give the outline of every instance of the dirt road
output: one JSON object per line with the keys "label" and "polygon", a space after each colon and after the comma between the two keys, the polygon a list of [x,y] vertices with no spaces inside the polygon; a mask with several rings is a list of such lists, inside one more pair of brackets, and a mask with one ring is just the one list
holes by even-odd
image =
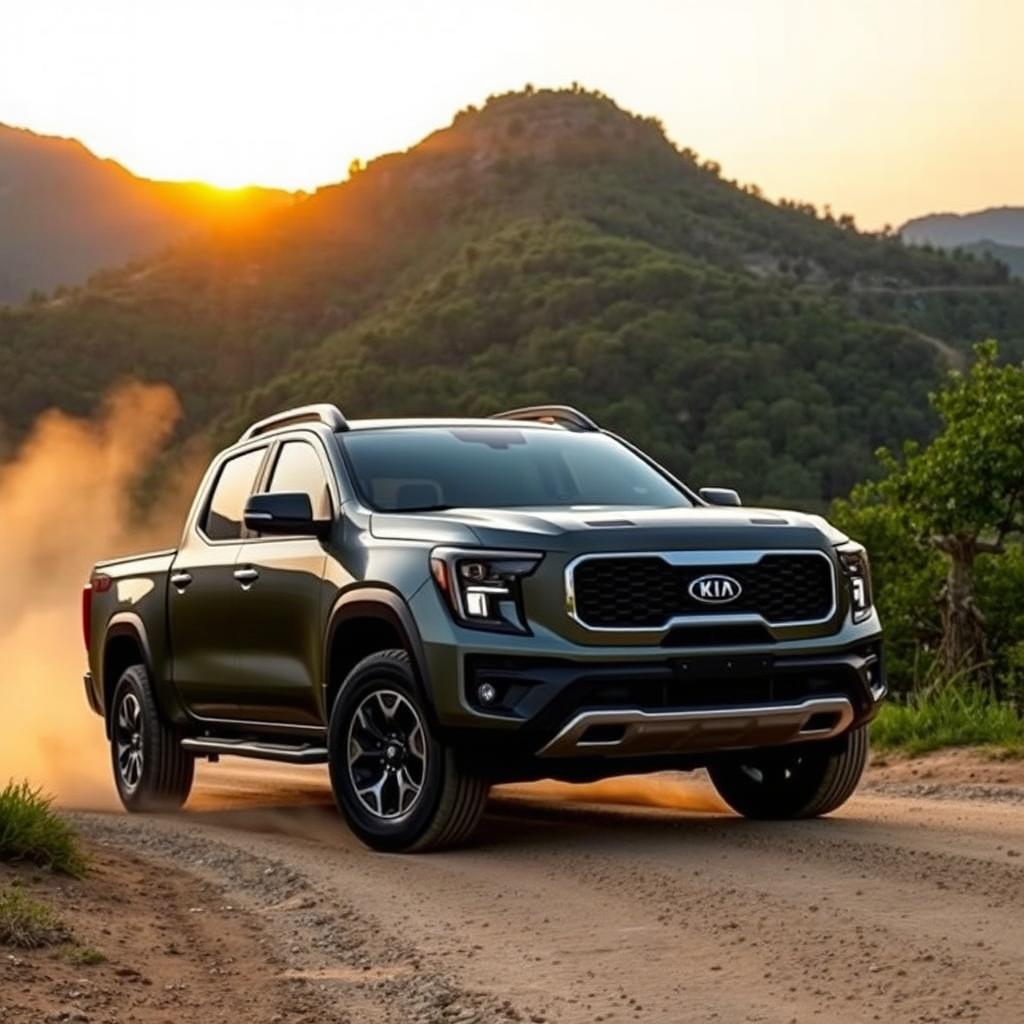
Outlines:
{"label": "dirt road", "polygon": [[[78,820],[89,837],[195,873],[262,922],[262,943],[281,957],[280,984],[302,988],[304,1009],[268,1011],[267,1020],[309,1019],[309,999],[320,999],[319,1020],[434,1022],[503,1021],[595,1022],[1024,1021],[1024,809],[1018,789],[992,793],[986,783],[950,789],[952,800],[926,775],[883,776],[830,820],[785,824],[751,823],[729,816],[701,780],[638,782],[581,793],[554,785],[501,791],[495,798],[473,849],[410,858],[370,854],[352,838],[334,812],[322,772],[306,769],[272,770],[239,763],[205,768],[187,812],[167,819],[82,814]],[[642,798],[665,806],[638,807],[609,801]]]}

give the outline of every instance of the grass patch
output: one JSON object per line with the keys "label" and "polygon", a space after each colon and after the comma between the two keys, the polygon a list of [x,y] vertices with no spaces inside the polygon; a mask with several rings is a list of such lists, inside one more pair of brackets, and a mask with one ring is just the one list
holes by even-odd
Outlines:
{"label": "grass patch", "polygon": [[53,811],[51,799],[25,783],[15,784],[12,780],[0,793],[0,860],[13,861],[26,861],[76,877],[84,873],[86,863],[73,829]]}
{"label": "grass patch", "polygon": [[883,705],[871,727],[871,741],[878,750],[899,750],[912,754],[920,754],[945,747],[964,746],[992,746],[1016,754],[1024,750],[1024,720],[1011,704],[998,701],[987,691],[975,685],[960,683],[944,683],[925,688],[901,702],[889,701]]}
{"label": "grass patch", "polygon": [[16,886],[0,893],[0,944],[25,949],[35,949],[66,941],[69,933],[54,912],[45,904],[29,896],[20,887]]}
{"label": "grass patch", "polygon": [[105,954],[91,947],[83,946],[73,946],[64,952],[65,959],[70,963],[77,966],[93,966],[102,964],[108,961]]}

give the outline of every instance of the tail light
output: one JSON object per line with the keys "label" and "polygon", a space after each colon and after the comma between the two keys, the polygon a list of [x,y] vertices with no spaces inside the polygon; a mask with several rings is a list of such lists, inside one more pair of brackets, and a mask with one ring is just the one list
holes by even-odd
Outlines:
{"label": "tail light", "polygon": [[81,597],[81,612],[83,636],[86,652],[90,653],[91,643],[92,605],[93,595],[98,592],[102,593],[110,589],[113,581],[110,576],[98,573],[93,575],[89,583],[84,585]]}
{"label": "tail light", "polygon": [[92,584],[88,583],[82,588],[81,603],[81,613],[83,636],[86,653],[90,653],[91,639],[92,595]]}

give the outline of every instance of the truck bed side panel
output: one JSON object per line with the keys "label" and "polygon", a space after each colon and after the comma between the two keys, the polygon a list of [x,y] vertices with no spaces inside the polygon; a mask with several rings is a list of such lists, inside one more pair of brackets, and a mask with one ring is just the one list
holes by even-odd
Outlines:
{"label": "truck bed side panel", "polygon": [[[173,695],[164,692],[171,677],[170,655],[167,639],[167,596],[168,576],[176,551],[172,549],[129,558],[98,563],[93,572],[90,660],[90,669],[96,679],[103,682],[107,694],[117,679],[104,679],[104,662],[106,647],[119,634],[129,632],[136,634],[142,642],[161,704],[173,703]],[[96,576],[109,578],[109,584],[96,585]]]}

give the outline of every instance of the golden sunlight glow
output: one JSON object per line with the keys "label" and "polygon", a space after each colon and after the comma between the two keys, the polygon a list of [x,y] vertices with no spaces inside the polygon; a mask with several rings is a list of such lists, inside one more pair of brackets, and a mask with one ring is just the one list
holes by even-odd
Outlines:
{"label": "golden sunlight glow", "polygon": [[230,188],[249,183],[308,189],[343,178],[351,160],[406,147],[449,120],[456,109],[526,83],[563,85],[575,80],[604,91],[625,107],[661,118],[674,140],[720,162],[728,176],[759,184],[767,194],[827,203],[872,227],[931,210],[1024,202],[1019,168],[1024,164],[1024,66],[1017,51],[1024,32],[1024,6],[1014,0],[687,0],[525,0],[504,4],[474,0],[399,0],[362,5],[345,0],[35,0],[6,8],[0,38],[0,121],[80,138],[93,150],[149,177],[202,180]]}

